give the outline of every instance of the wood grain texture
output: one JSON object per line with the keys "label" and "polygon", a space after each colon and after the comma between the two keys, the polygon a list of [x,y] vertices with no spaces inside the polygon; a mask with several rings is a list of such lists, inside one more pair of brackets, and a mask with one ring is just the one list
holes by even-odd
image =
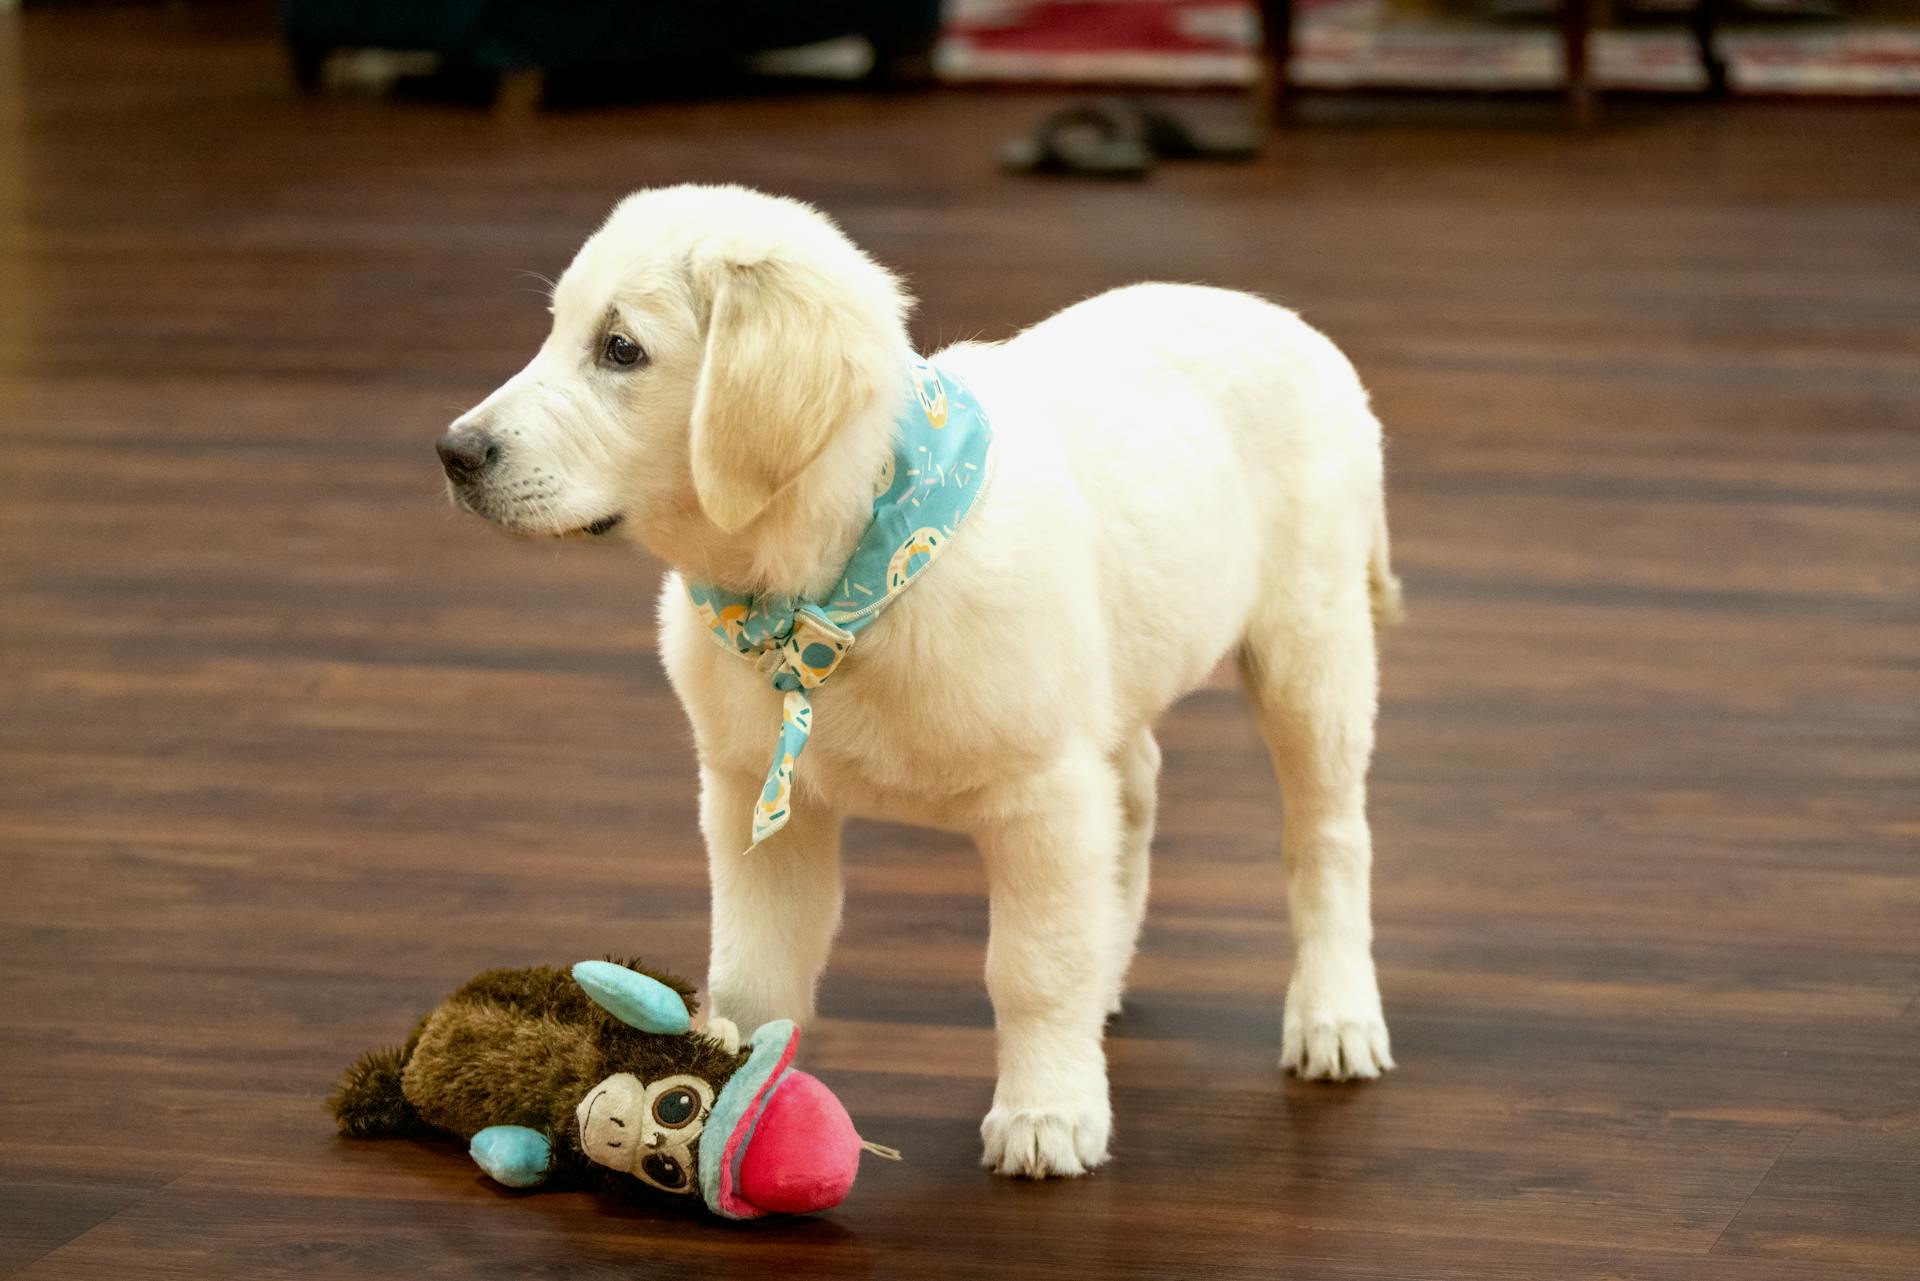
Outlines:
{"label": "wood grain texture", "polygon": [[[1891,1281],[1920,1272],[1920,865],[1920,528],[1920,113],[1910,106],[1665,105],[1582,136],[1340,102],[1252,166],[1171,168],[1129,189],[1002,178],[993,149],[1054,103],[1021,95],[759,97],[497,118],[436,104],[293,96],[264,12],[193,7],[37,10],[0,24],[0,1264],[23,1278],[453,1276],[1190,1277]],[[629,949],[697,970],[706,940],[689,739],[651,653],[655,566],[604,548],[511,543],[445,508],[429,439],[526,357],[545,329],[540,286],[622,191],[677,179],[740,180],[815,199],[915,284],[922,343],[1006,333],[1096,289],[1147,276],[1236,284],[1296,304],[1354,354],[1390,427],[1394,536],[1412,619],[1388,644],[1376,787],[1378,955],[1400,1071],[1366,1089],[1302,1085],[1275,1069],[1287,956],[1274,789],[1248,714],[1222,682],[1172,712],[1154,892],[1132,1008],[1111,1030],[1117,1164],[1075,1185],[1001,1183],[975,1168],[992,1067],[980,872],[960,841],[884,825],[852,828],[847,924],[805,1057],[904,1165],[873,1165],[834,1215],[744,1229],[668,1209],[490,1187],[452,1145],[337,1141],[319,1104],[335,1074],[480,968]]]}

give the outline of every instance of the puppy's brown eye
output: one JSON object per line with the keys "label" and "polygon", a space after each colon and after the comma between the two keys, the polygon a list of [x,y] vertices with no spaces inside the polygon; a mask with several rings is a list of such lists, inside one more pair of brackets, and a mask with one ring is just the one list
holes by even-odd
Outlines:
{"label": "puppy's brown eye", "polygon": [[630,367],[640,363],[644,358],[645,354],[639,345],[631,339],[622,334],[611,334],[607,339],[603,349],[603,358],[609,363],[617,366]]}

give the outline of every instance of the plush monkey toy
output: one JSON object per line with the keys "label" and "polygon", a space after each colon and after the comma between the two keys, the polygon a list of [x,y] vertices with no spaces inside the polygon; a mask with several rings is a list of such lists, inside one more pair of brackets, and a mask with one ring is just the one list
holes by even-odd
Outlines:
{"label": "plush monkey toy", "polygon": [[800,1032],[787,1020],[762,1025],[743,1048],[738,1031],[723,1019],[692,1031],[693,988],[676,976],[642,969],[638,962],[584,961],[568,972],[549,967],[491,970],[474,978],[423,1019],[403,1048],[371,1051],[348,1069],[328,1103],[342,1134],[363,1139],[440,1131],[466,1138],[472,1158],[494,1179],[511,1187],[644,1185],[664,1194],[701,1195],[712,1212],[735,1219],[827,1209],[839,1204],[853,1184],[863,1149],[896,1160],[898,1153],[861,1140],[837,1098],[818,1079],[790,1067]]}

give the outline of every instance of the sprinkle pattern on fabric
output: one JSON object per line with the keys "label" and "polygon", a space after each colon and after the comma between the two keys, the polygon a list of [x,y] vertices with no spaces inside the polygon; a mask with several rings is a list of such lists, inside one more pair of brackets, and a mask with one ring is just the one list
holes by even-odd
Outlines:
{"label": "sprinkle pattern on fabric", "polygon": [[872,519],[827,600],[804,600],[788,596],[751,596],[689,581],[686,589],[698,615],[718,644],[767,670],[774,688],[783,692],[782,718],[774,755],[753,814],[752,845],[758,845],[790,819],[794,770],[812,732],[813,710],[810,693],[829,678],[863,630],[934,562],[972,507],[988,476],[993,435],[986,414],[964,383],[916,355],[911,360],[908,394],[897,421],[894,451],[876,477]]}

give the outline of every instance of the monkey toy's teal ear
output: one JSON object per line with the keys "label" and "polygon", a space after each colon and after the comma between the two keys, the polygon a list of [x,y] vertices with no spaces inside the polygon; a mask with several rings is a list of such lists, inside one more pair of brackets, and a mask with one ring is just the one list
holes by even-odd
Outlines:
{"label": "monkey toy's teal ear", "polygon": [[690,1030],[690,1012],[678,992],[657,980],[620,965],[605,961],[590,960],[577,963],[570,971],[575,981],[592,1000],[619,1021],[643,1031],[667,1035],[683,1035]]}

